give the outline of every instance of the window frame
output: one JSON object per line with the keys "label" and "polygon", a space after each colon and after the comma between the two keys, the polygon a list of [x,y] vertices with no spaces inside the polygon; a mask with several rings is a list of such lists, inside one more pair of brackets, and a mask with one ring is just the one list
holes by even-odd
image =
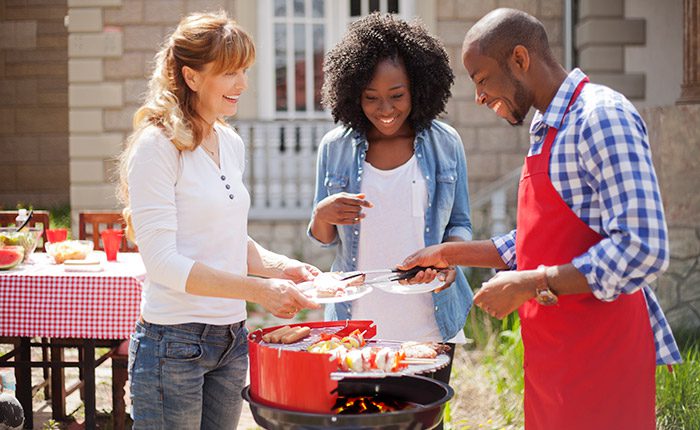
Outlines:
{"label": "window frame", "polygon": [[[258,22],[257,49],[259,65],[258,95],[258,115],[261,120],[297,120],[304,119],[309,120],[330,119],[330,114],[327,110],[321,111],[295,111],[293,89],[287,111],[276,111],[276,102],[274,20],[274,0],[258,0]],[[324,54],[341,39],[347,27],[352,21],[350,14],[350,0],[323,0],[324,4]],[[399,0],[399,17],[409,20],[415,16],[415,0]],[[313,93],[308,92],[314,88],[313,73],[306,73],[305,80],[307,106],[313,107]],[[305,38],[307,65],[313,56],[313,41],[310,36]],[[290,65],[289,58],[293,59],[294,51],[293,38],[290,37],[287,43],[287,67],[289,72]],[[294,74],[287,72],[287,79],[288,95],[294,84]],[[361,0],[362,16],[366,15],[369,9],[369,0]],[[387,11],[388,0],[380,0],[380,11]],[[287,22],[288,28],[293,28],[293,19]],[[293,0],[287,0],[289,8]],[[311,0],[305,0],[309,7]],[[290,64],[293,70],[293,60]]]}

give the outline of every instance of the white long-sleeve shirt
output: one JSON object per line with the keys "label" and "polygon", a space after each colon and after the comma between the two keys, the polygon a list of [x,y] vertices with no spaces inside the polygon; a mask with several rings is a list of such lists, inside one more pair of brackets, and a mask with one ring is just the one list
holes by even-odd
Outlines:
{"label": "white long-sleeve shirt", "polygon": [[245,301],[241,300],[197,296],[185,292],[186,282],[193,264],[199,262],[216,269],[243,276],[247,275],[247,221],[250,204],[250,196],[242,181],[245,148],[241,138],[229,127],[216,123],[215,129],[219,139],[220,167],[199,147],[193,151],[179,151],[158,127],[152,126],[143,130],[135,143],[128,167],[129,200],[137,243],[147,271],[147,277],[142,296],[142,315],[148,322],[160,324],[176,324],[194,322],[222,325],[241,321],[246,318]]}

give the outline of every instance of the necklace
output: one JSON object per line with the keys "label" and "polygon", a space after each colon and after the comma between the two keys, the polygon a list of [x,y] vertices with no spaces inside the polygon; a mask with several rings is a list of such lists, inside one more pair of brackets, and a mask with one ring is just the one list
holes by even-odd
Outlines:
{"label": "necklace", "polygon": [[217,132],[213,131],[212,132],[209,136],[214,136],[211,138],[208,137],[205,141],[204,139],[200,145],[203,149],[213,157],[217,156],[216,155],[215,151],[211,149],[210,149],[204,144],[216,139],[216,133]]}

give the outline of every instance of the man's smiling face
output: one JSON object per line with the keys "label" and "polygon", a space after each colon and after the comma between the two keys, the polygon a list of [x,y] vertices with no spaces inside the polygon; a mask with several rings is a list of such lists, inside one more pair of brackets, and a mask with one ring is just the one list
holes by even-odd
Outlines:
{"label": "man's smiling face", "polygon": [[507,121],[512,125],[521,125],[532,104],[533,96],[525,87],[512,73],[507,64],[502,65],[495,59],[481,53],[476,42],[467,46],[463,53],[463,63],[475,85],[475,101],[479,104],[485,105],[499,116]]}

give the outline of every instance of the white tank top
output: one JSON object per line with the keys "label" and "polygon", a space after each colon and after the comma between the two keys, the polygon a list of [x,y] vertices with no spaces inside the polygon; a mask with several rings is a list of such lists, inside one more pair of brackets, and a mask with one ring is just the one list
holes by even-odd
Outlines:
{"label": "white tank top", "polygon": [[[427,188],[415,156],[399,167],[389,170],[381,170],[364,161],[361,185],[361,190],[375,207],[363,210],[367,217],[361,221],[358,260],[358,270],[366,270],[392,268],[410,254],[424,247],[425,214],[427,205]],[[387,293],[376,288],[373,292],[353,302],[352,319],[372,319],[377,324],[377,338],[393,340],[443,341],[434,314],[434,307],[431,293],[407,295]]]}

